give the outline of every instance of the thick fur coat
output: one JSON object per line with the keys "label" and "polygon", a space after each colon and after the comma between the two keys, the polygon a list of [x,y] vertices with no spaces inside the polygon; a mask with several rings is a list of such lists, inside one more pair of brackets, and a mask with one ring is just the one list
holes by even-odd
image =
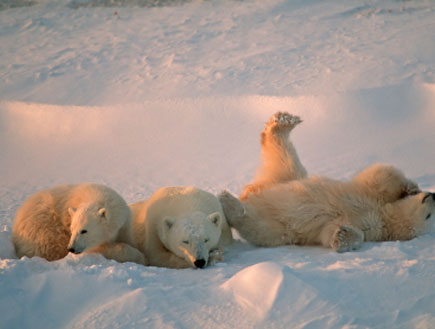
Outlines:
{"label": "thick fur coat", "polygon": [[150,199],[130,205],[134,219],[134,237],[137,248],[143,252],[148,260],[150,265],[155,266],[174,268],[184,268],[189,267],[202,268],[214,262],[222,259],[223,247],[232,243],[232,235],[218,198],[212,194],[194,187],[186,187],[181,186],[162,188],[155,192]]}
{"label": "thick fur coat", "polygon": [[406,178],[400,170],[389,165],[377,164],[365,169],[348,182],[334,180],[324,177],[309,177],[288,137],[291,130],[302,121],[298,117],[286,113],[277,113],[267,123],[261,135],[263,162],[253,183],[246,186],[239,200],[226,191],[221,194],[220,199],[229,224],[238,230],[242,237],[253,244],[261,246],[275,246],[291,244],[306,245],[322,245],[341,252],[357,249],[365,241],[408,240],[429,230],[431,226],[431,216],[435,207],[435,195],[431,193],[422,193],[414,182]]}
{"label": "thick fur coat", "polygon": [[39,192],[27,199],[18,210],[12,227],[12,237],[18,258],[24,256],[30,257],[38,256],[51,261],[65,257],[69,252],[78,253],[84,252],[88,253],[95,252],[101,253],[107,258],[122,262],[131,261],[141,264],[146,263],[143,254],[133,247],[131,212],[128,206],[118,193],[106,186],[97,184],[87,183],[74,185],[63,185]]}

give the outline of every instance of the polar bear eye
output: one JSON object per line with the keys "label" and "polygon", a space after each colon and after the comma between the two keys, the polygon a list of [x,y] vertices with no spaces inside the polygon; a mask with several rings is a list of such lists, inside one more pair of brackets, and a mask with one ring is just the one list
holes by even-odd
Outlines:
{"label": "polar bear eye", "polygon": [[86,234],[87,232],[87,230],[84,230],[80,231],[80,234]]}
{"label": "polar bear eye", "polygon": [[209,239],[207,237],[204,241],[205,243],[209,242]]}
{"label": "polar bear eye", "polygon": [[189,245],[189,241],[187,240],[183,240],[182,243],[187,245],[188,243]]}
{"label": "polar bear eye", "polygon": [[431,217],[431,213],[429,213],[426,217],[425,219],[427,220]]}

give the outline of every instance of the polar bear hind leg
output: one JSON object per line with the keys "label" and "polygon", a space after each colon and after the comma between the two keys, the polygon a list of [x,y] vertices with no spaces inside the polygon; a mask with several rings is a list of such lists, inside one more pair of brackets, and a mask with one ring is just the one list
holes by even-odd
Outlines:
{"label": "polar bear hind leg", "polygon": [[320,238],[321,242],[324,247],[331,248],[339,253],[358,249],[361,247],[364,240],[364,233],[359,229],[353,226],[349,225],[339,225],[335,223],[330,223],[324,227],[320,234]]}
{"label": "polar bear hind leg", "polygon": [[226,218],[230,226],[235,228],[243,238],[254,245],[267,247],[280,246],[280,245],[289,244],[285,235],[285,227],[279,222],[269,219],[265,219],[258,216],[251,210],[227,191],[223,191],[218,197],[221,203]]}
{"label": "polar bear hind leg", "polygon": [[245,187],[240,199],[246,198],[251,193],[255,193],[270,185],[289,181],[306,178],[307,174],[306,170],[302,164],[292,143],[289,139],[289,134],[302,120],[298,117],[285,112],[277,112],[270,118],[261,134],[262,159],[262,163],[253,182]]}

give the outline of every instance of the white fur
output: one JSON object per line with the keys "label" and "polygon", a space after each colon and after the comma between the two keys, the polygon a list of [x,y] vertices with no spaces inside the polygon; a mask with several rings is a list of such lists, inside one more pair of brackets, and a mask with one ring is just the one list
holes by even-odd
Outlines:
{"label": "white fur", "polygon": [[159,190],[148,200],[130,205],[133,213],[134,238],[138,249],[146,255],[150,265],[174,268],[197,267],[204,267],[219,259],[222,253],[222,247],[232,242],[231,230],[228,225],[217,197],[205,191],[192,187],[166,187]]}
{"label": "white fur", "polygon": [[145,263],[144,257],[136,248],[132,247],[133,243],[131,228],[131,213],[129,207],[118,193],[106,186],[97,184],[88,183],[75,185],[63,185],[39,192],[29,198],[19,209],[15,218],[12,231],[13,240],[18,257],[26,256],[30,257],[37,256],[52,260],[63,258],[70,250],[76,253],[87,252],[101,252],[105,257],[121,261],[134,261],[141,264]]}
{"label": "white fur", "polygon": [[235,227],[246,240],[261,246],[275,246],[288,244],[313,245],[319,244],[341,252],[359,248],[363,241],[406,240],[428,231],[431,225],[428,215],[435,209],[435,202],[432,194],[420,193],[417,184],[407,179],[398,169],[388,165],[376,164],[364,170],[349,182],[343,182],[321,177],[307,177],[305,169],[302,165],[292,144],[288,139],[289,132],[302,121],[287,113],[277,113],[268,122],[262,134],[262,145],[263,163],[253,183],[246,186],[239,201],[226,191],[221,194],[220,199],[227,219],[231,226]]}

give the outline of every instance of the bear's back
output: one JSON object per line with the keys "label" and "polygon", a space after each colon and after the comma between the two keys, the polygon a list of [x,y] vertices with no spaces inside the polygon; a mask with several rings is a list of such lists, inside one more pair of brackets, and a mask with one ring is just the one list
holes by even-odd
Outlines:
{"label": "bear's back", "polygon": [[165,187],[156,191],[146,203],[147,212],[147,216],[152,216],[156,215],[161,216],[177,217],[183,214],[188,214],[196,211],[200,211],[204,213],[220,212],[223,214],[222,208],[218,199],[212,194],[191,186],[176,186],[174,187]]}

